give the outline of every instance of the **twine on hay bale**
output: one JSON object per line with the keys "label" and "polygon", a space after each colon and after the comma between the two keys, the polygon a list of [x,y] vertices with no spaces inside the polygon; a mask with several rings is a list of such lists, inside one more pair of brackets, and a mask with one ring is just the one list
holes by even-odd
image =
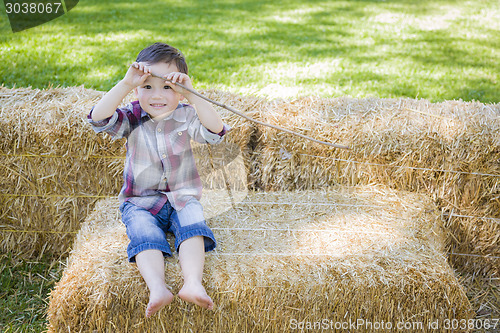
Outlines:
{"label": "twine on hay bale", "polygon": [[[239,331],[281,332],[290,330],[292,322],[328,320],[341,323],[362,319],[366,321],[391,323],[395,327],[398,322],[422,322],[422,332],[427,332],[431,321],[456,318],[466,320],[473,317],[469,302],[449,266],[443,253],[444,236],[436,208],[426,197],[408,193],[399,193],[380,186],[351,188],[331,188],[327,190],[267,193],[252,192],[234,208],[208,220],[219,242],[218,250],[206,256],[204,283],[216,306],[213,312],[200,309],[177,299],[148,321],[144,319],[144,310],[148,297],[147,289],[135,265],[127,263],[125,248],[128,242],[118,211],[118,201],[110,199],[100,201],[85,222],[75,241],[75,245],[61,280],[51,294],[48,313],[49,332],[76,331],[80,332],[105,331],[134,332],[183,331],[208,332]],[[175,294],[181,286],[181,275],[176,256],[166,259],[167,283]],[[206,199],[215,207],[221,203],[213,195]],[[370,328],[360,326],[356,331],[371,332]]]}
{"label": "twine on hay bale", "polygon": [[500,104],[484,104],[476,102],[449,101],[434,104],[424,100],[403,99],[303,98],[291,102],[276,101],[260,115],[264,121],[300,130],[304,133],[322,140],[343,142],[352,147],[350,151],[336,150],[305,141],[273,129],[263,129],[259,149],[257,177],[266,190],[314,189],[335,184],[385,184],[397,189],[428,193],[445,213],[448,229],[447,246],[450,252],[470,254],[478,256],[451,256],[452,261],[459,270],[499,277],[500,257],[500,225],[497,221],[449,216],[449,214],[496,218],[500,218]]}

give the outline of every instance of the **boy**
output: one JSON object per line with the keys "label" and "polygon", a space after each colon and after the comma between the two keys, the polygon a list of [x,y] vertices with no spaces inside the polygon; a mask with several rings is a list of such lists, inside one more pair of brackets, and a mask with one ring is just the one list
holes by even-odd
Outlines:
{"label": "boy", "polygon": [[[149,317],[173,300],[173,295],[166,287],[164,273],[164,256],[172,256],[165,232],[172,232],[175,236],[175,245],[185,283],[177,295],[182,299],[208,309],[213,309],[214,304],[202,285],[205,251],[214,250],[216,243],[212,232],[206,225],[199,200],[201,196],[201,181],[197,172],[190,145],[190,139],[205,143],[216,144],[222,140],[227,128],[209,103],[175,84],[176,81],[192,89],[192,85],[184,57],[177,49],[162,43],[155,43],[140,52],[135,62],[130,66],[124,78],[111,89],[93,108],[88,118],[96,132],[106,132],[114,138],[127,138],[127,149],[124,173],[124,184],[119,195],[120,209],[130,242],[127,249],[129,261],[135,262],[151,293],[145,316]],[[132,89],[139,100],[117,110],[121,102]],[[184,97],[190,105],[178,103]],[[160,75],[164,80],[150,74]]]}

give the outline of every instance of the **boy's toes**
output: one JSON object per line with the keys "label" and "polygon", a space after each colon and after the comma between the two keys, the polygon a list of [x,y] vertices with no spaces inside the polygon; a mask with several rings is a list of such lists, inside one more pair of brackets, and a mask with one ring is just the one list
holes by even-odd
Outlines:
{"label": "boy's toes", "polygon": [[213,310],[214,304],[211,298],[207,294],[205,290],[202,285],[196,286],[190,286],[184,285],[179,292],[178,296],[183,300],[187,302],[193,303],[201,307],[209,310]]}
{"label": "boy's toes", "polygon": [[166,288],[163,292],[153,293],[150,294],[150,298],[146,311],[146,318],[149,318],[165,306],[171,303],[173,299],[173,294],[167,289]]}

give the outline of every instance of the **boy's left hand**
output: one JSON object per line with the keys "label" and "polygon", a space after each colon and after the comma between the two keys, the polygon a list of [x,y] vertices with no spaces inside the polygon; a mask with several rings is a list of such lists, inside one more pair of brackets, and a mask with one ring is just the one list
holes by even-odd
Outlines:
{"label": "boy's left hand", "polygon": [[179,93],[185,97],[187,98],[189,94],[192,94],[189,91],[180,87],[175,84],[176,82],[180,83],[186,87],[186,88],[193,89],[193,88],[190,77],[186,74],[179,72],[173,72],[162,76],[167,80],[166,84],[170,86],[175,92]]}

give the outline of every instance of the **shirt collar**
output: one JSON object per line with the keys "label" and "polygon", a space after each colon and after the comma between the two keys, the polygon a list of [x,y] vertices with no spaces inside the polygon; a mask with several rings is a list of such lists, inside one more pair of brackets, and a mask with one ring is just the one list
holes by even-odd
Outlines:
{"label": "shirt collar", "polygon": [[[186,122],[186,113],[185,108],[189,105],[185,104],[179,103],[175,110],[167,117],[162,120],[167,120],[172,119],[172,118],[178,122]],[[141,118],[146,117],[151,120],[153,120],[149,115],[147,112],[145,112],[141,107]]]}

